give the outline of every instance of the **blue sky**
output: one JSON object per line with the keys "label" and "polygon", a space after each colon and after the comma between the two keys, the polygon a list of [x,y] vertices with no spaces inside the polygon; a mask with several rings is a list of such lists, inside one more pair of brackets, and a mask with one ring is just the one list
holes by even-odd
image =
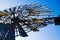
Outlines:
{"label": "blue sky", "polygon": [[[40,4],[41,4],[49,6],[49,7],[53,10],[55,11],[51,14],[55,14],[53,15],[58,16],[60,13],[60,1],[58,0],[0,0],[0,10],[4,10],[4,9],[16,6],[27,4],[37,4],[35,3]],[[53,24],[49,25],[47,27],[43,28],[41,28],[39,32],[29,32],[28,35],[30,36],[27,37],[23,37],[23,38],[19,36],[20,37],[16,37],[16,40],[60,40],[60,26],[56,26]]]}

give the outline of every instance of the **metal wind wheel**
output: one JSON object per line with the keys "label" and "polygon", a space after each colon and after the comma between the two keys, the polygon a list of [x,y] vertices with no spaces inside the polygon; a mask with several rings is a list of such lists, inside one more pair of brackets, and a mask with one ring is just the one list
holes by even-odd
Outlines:
{"label": "metal wind wheel", "polygon": [[[1,36],[2,38],[1,40],[9,40],[10,39],[10,40],[15,40],[15,37],[20,35],[21,37],[27,37],[28,35],[27,34],[28,32],[33,31],[36,32],[36,31],[39,31],[39,28],[41,28],[47,26],[48,24],[51,24],[54,23],[54,19],[56,23],[58,23],[56,22],[57,20],[56,19],[60,20],[59,18],[60,18],[60,17],[53,17],[52,18],[50,17],[51,15],[50,14],[51,12],[54,12],[50,10],[47,6],[41,4],[34,4],[33,6],[31,3],[30,5],[21,5],[21,6],[16,6],[16,7],[13,7],[2,11],[0,11],[0,25],[3,26],[5,25],[5,27],[2,27],[3,29],[1,29],[2,32],[0,32],[0,35],[2,35],[2,32],[5,32],[3,33],[3,37]],[[40,16],[43,16],[43,18],[42,17],[40,18]],[[47,18],[44,17],[47,16]],[[15,32],[17,35],[15,35]],[[6,28],[4,29],[4,28]],[[18,32],[20,32],[18,33]],[[60,21],[59,22],[60,22]]]}

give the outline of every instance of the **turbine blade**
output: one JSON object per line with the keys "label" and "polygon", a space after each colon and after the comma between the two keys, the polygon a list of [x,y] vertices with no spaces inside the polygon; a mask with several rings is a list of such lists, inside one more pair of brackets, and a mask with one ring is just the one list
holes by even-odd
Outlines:
{"label": "turbine blade", "polygon": [[9,8],[9,11],[12,12],[12,10],[13,9]]}
{"label": "turbine blade", "polygon": [[8,15],[7,14],[7,13],[0,11],[0,17]]}
{"label": "turbine blade", "polygon": [[31,30],[36,31],[40,31],[38,29],[32,26],[28,26]]}
{"label": "turbine blade", "polygon": [[4,10],[4,12],[9,13],[7,10]]}
{"label": "turbine blade", "polygon": [[20,35],[20,36],[25,37],[27,37],[28,36],[21,26],[18,24],[18,28]]}
{"label": "turbine blade", "polygon": [[19,9],[21,6],[18,7],[18,8]]}
{"label": "turbine blade", "polygon": [[16,8],[15,6],[13,9],[13,12],[15,12]]}
{"label": "turbine blade", "polygon": [[17,26],[20,36],[25,37],[27,37],[28,36],[25,31],[25,29],[24,31],[22,27],[19,23],[19,19],[17,17],[15,20],[15,25],[17,25]]}

